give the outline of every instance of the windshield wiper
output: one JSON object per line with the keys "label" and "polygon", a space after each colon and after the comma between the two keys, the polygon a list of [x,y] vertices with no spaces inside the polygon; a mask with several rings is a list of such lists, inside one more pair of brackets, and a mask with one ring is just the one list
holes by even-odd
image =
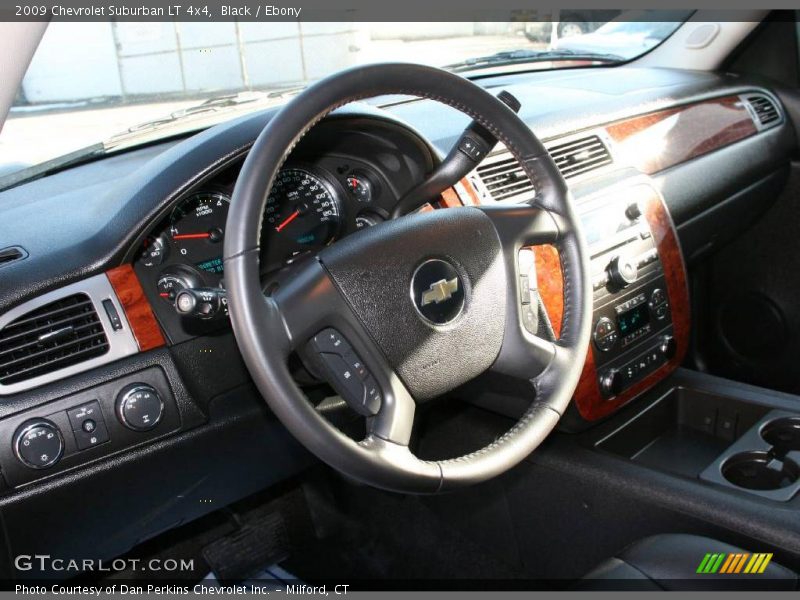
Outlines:
{"label": "windshield wiper", "polygon": [[610,63],[620,62],[626,60],[623,56],[608,53],[580,52],[565,49],[559,50],[541,50],[519,49],[500,52],[490,55],[472,58],[445,66],[444,69],[457,73],[489,68],[500,66],[530,62],[542,62],[554,60],[587,61]]}

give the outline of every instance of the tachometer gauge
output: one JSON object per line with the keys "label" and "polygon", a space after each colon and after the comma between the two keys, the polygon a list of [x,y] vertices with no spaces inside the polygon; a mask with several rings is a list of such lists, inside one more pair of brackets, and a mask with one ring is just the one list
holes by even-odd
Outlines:
{"label": "tachometer gauge", "polygon": [[262,246],[264,254],[266,270],[277,268],[299,254],[323,247],[334,240],[339,231],[341,217],[339,200],[335,194],[333,186],[320,176],[302,168],[292,167],[281,170],[277,175],[266,204],[262,234]]}
{"label": "tachometer gauge", "polygon": [[198,192],[186,198],[175,207],[170,218],[169,236],[178,255],[186,262],[191,264],[201,270],[211,273],[221,273],[223,269],[222,255],[224,232],[230,201],[228,196],[219,192]]}

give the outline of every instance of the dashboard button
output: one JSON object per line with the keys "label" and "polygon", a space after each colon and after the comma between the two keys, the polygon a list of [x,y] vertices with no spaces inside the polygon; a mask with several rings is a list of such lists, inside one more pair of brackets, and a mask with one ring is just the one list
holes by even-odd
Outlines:
{"label": "dashboard button", "polygon": [[147,431],[153,429],[160,421],[163,415],[164,404],[155,388],[149,385],[141,383],[137,383],[127,386],[119,393],[116,404],[117,417],[122,424],[133,431]]}
{"label": "dashboard button", "polygon": [[[83,424],[82,428],[73,431],[77,446],[79,450],[84,450],[101,444],[109,440],[109,436],[104,421],[99,421],[96,423],[88,418]],[[90,423],[91,427],[87,427]]]}
{"label": "dashboard button", "polygon": [[102,413],[99,402],[95,400],[68,410],[67,414],[79,450],[84,450],[103,443],[109,440],[109,436]]}
{"label": "dashboard button", "polygon": [[67,411],[68,419],[73,430],[79,430],[83,428],[86,421],[90,420],[94,422],[102,420],[102,415],[99,403],[96,399],[92,401],[68,410]]}
{"label": "dashboard button", "polygon": [[17,457],[23,464],[35,469],[43,469],[54,465],[62,456],[64,449],[64,444],[61,432],[55,424],[45,419],[37,419],[23,424],[17,430],[14,437],[14,450]]}

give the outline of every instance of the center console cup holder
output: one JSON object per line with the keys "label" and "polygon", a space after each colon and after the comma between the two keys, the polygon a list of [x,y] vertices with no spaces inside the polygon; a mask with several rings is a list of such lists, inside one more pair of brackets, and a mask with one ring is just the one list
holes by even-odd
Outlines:
{"label": "center console cup holder", "polygon": [[775,419],[765,424],[761,430],[761,437],[774,448],[776,455],[784,456],[789,452],[796,451],[800,451],[800,417],[782,417],[784,418]]}
{"label": "center console cup holder", "polygon": [[800,491],[800,414],[776,409],[765,414],[710,465],[700,473],[700,479],[780,502],[787,502]]}
{"label": "center console cup holder", "polygon": [[723,477],[731,483],[739,487],[751,490],[776,490],[788,487],[800,479],[800,467],[793,461],[789,459],[782,460],[765,451],[751,451],[738,453],[725,460],[721,468]]}

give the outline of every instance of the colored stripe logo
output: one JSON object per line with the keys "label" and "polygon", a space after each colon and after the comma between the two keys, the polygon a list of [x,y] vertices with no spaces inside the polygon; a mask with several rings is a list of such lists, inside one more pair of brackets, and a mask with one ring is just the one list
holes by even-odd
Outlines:
{"label": "colored stripe logo", "polygon": [[760,574],[764,573],[773,556],[773,553],[757,553],[753,554],[745,553],[707,553],[702,560],[697,568],[696,573],[701,574],[738,574],[742,573],[747,574]]}

